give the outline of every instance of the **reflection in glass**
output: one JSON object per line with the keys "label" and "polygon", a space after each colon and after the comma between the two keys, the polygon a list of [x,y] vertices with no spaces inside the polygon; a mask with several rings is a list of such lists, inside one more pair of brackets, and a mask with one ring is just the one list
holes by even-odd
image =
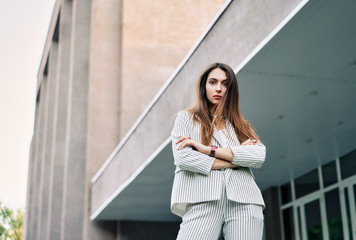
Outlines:
{"label": "reflection in glass", "polygon": [[300,237],[301,235],[302,237],[301,227],[302,229],[301,218],[301,208],[299,207],[297,207],[297,212],[298,226],[299,228],[295,231],[298,231]]}
{"label": "reflection in glass", "polygon": [[[354,185],[353,186],[354,201],[353,205],[354,203],[355,205],[354,204],[355,208],[356,208],[356,184]],[[350,233],[352,233],[351,221],[351,217],[350,220],[349,229]],[[353,234],[354,240],[356,240],[355,233]],[[349,209],[348,210],[350,213]],[[349,235],[352,236],[351,234]]]}
{"label": "reflection in glass", "polygon": [[349,200],[348,189],[346,188],[344,188],[345,201],[346,205],[346,210],[347,218],[349,234],[350,238],[352,235],[352,227],[351,223],[350,208]]}
{"label": "reflection in glass", "polygon": [[291,186],[290,182],[287,183],[281,186],[282,204],[284,204],[290,202],[292,199],[291,190]]}
{"label": "reflection in glass", "polygon": [[356,149],[348,154],[340,158],[340,162],[341,172],[342,179],[352,176],[356,174]]}
{"label": "reflection in glass", "polygon": [[325,194],[325,201],[327,214],[327,218],[329,235],[329,239],[332,240],[336,240],[343,239],[343,234],[342,221],[340,204],[339,191],[338,189],[335,189],[326,193]]}
{"label": "reflection in glass", "polygon": [[336,164],[336,162],[334,161],[331,162],[322,166],[323,181],[324,187],[325,187],[329,186],[337,182]]}
{"label": "reflection in glass", "polygon": [[295,184],[296,198],[298,198],[310,193],[311,193],[319,189],[319,180],[318,173],[317,169],[314,170],[300,177],[295,180]]}
{"label": "reflection in glass", "polygon": [[353,184],[353,189],[355,204],[354,202],[355,205],[355,209],[356,207],[356,184],[354,186]]}
{"label": "reflection in glass", "polygon": [[321,218],[320,213],[319,200],[315,200],[315,201],[305,204],[305,214],[306,218],[307,230],[308,240],[323,240],[322,237],[322,231]]}
{"label": "reflection in glass", "polygon": [[293,213],[293,209],[292,207],[283,210],[283,217],[284,229],[284,233],[285,239],[289,239],[294,240],[295,238],[294,226]]}

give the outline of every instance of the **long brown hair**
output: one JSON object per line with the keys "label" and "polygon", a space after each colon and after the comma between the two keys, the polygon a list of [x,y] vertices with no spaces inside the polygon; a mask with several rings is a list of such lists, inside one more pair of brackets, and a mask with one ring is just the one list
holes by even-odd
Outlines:
{"label": "long brown hair", "polygon": [[[187,111],[193,116],[193,122],[197,121],[201,123],[201,142],[206,145],[210,145],[214,132],[214,124],[218,124],[221,121],[228,120],[232,125],[240,143],[241,143],[250,138],[257,140],[259,139],[249,122],[244,119],[240,111],[238,83],[236,76],[232,69],[228,65],[221,63],[213,63],[202,73],[197,83],[197,97],[195,105]],[[209,73],[217,68],[218,68],[224,71],[228,80],[228,84],[226,92],[218,105],[212,108],[212,112],[208,111],[212,104],[207,100],[206,89],[206,84]]]}

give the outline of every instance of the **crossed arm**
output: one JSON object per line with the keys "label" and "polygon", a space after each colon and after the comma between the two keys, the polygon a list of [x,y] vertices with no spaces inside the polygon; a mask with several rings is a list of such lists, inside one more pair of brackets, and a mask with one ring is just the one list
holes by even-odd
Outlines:
{"label": "crossed arm", "polygon": [[[230,148],[217,148],[215,151],[215,159],[212,165],[211,169],[214,170],[226,168],[236,168],[241,167],[237,164],[233,163],[234,158],[234,154]],[[180,144],[177,150],[182,150],[185,146],[190,146],[194,148],[199,152],[206,155],[209,155],[211,151],[211,147],[209,146],[204,145],[188,137],[184,136],[179,136],[177,141],[176,144]],[[257,141],[248,139],[249,140],[247,140],[241,144],[241,146],[254,145],[258,142]]]}
{"label": "crossed arm", "polygon": [[215,152],[215,157],[209,156],[211,150],[211,146],[206,146],[188,137],[190,136],[191,128],[188,113],[184,112],[180,112],[177,117],[172,132],[172,147],[175,165],[179,167],[180,169],[203,174],[208,175],[212,169],[234,168],[241,167],[245,167],[258,168],[262,166],[265,159],[266,152],[266,148],[261,142],[253,140],[248,140],[236,146],[231,146],[228,148],[218,148]]}

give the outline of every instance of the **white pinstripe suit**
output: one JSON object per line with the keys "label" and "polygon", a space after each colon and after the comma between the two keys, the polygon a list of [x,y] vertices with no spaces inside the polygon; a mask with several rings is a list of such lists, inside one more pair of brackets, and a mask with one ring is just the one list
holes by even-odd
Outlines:
{"label": "white pinstripe suit", "polygon": [[[241,146],[232,126],[228,121],[226,125],[229,137],[226,143],[227,147],[231,149],[234,155],[232,163],[242,167],[238,169],[227,169],[223,171],[217,170],[211,170],[215,158],[194,150],[190,147],[186,147],[181,150],[177,150],[179,144],[175,144],[180,136],[185,136],[190,137],[195,141],[200,142],[200,130],[201,126],[199,122],[193,123],[192,117],[185,110],[178,113],[172,132],[172,147],[176,168],[171,199],[171,211],[177,215],[182,217],[186,214],[187,210],[192,204],[218,200],[222,199],[222,192],[226,193],[227,199],[241,204],[247,204],[260,205],[264,207],[264,202],[260,190],[255,182],[253,174],[250,168],[257,168],[261,167],[265,159],[266,149],[264,145],[260,142],[254,145]],[[224,145],[215,127],[213,139],[211,144],[221,147]]]}

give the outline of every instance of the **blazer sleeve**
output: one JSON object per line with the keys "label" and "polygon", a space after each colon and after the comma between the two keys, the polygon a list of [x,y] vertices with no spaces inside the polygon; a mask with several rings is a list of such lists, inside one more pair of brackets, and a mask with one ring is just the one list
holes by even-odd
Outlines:
{"label": "blazer sleeve", "polygon": [[180,136],[185,136],[189,137],[191,130],[188,126],[192,125],[188,122],[190,121],[188,113],[184,111],[178,113],[175,122],[173,129],[171,133],[172,143],[172,150],[174,158],[174,164],[180,169],[207,175],[210,173],[213,164],[215,160],[215,158],[199,152],[193,149],[192,147],[188,146],[180,150],[177,150],[180,144],[176,144]]}
{"label": "blazer sleeve", "polygon": [[231,146],[230,148],[232,151],[234,156],[233,157],[232,163],[239,166],[243,167],[260,168],[263,164],[265,160],[266,154],[266,146],[259,141],[254,145],[247,145]]}

